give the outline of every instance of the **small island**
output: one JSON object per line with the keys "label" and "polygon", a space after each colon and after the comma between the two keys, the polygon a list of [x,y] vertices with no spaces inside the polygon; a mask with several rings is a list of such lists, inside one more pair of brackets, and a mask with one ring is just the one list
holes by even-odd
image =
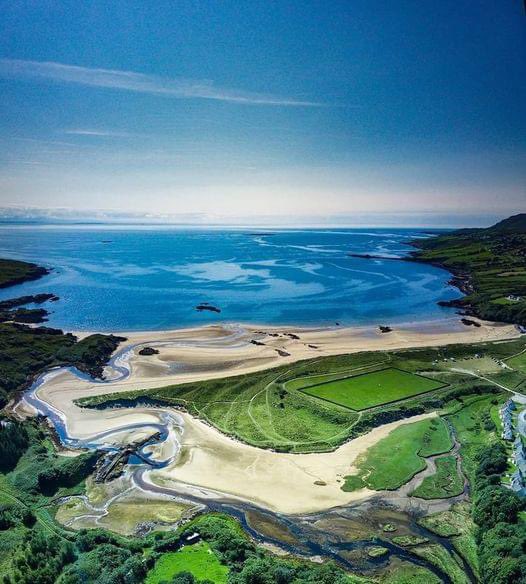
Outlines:
{"label": "small island", "polygon": [[142,356],[150,356],[154,355],[159,354],[159,350],[156,349],[148,346],[149,347],[144,347],[139,350],[138,354]]}
{"label": "small island", "polygon": [[204,302],[199,304],[194,308],[199,312],[208,311],[216,313],[221,313],[221,309],[206,302]]}

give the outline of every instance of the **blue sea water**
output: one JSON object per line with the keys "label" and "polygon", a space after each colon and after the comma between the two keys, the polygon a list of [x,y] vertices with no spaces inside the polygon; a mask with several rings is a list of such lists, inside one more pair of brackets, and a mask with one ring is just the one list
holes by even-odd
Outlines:
{"label": "blue sea water", "polygon": [[[458,291],[447,284],[449,273],[436,267],[408,262],[354,258],[349,253],[365,253],[399,257],[412,250],[407,244],[411,239],[430,236],[417,230],[371,229],[239,230],[117,226],[67,227],[33,226],[1,226],[0,231],[0,256],[31,261],[53,268],[53,272],[42,279],[0,291],[0,299],[41,292],[51,292],[60,296],[60,301],[46,305],[51,310],[50,325],[70,330],[156,330],[219,322],[332,326],[338,321],[341,325],[376,324],[437,320],[453,315],[452,310],[437,306],[436,302],[458,296]],[[222,313],[198,312],[194,308],[200,302],[208,302],[220,308]]]}

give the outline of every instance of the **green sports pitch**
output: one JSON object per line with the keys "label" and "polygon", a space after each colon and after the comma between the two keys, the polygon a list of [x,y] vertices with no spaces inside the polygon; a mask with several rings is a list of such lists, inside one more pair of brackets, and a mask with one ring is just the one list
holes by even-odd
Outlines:
{"label": "green sports pitch", "polygon": [[294,380],[294,388],[299,390],[306,394],[358,411],[394,402],[441,388],[448,385],[440,381],[395,368],[386,368],[384,369],[338,379],[334,379],[333,375],[327,375],[328,380],[324,381],[322,376],[318,376],[316,385],[309,384],[309,379],[305,378],[303,387],[301,383],[301,378]]}

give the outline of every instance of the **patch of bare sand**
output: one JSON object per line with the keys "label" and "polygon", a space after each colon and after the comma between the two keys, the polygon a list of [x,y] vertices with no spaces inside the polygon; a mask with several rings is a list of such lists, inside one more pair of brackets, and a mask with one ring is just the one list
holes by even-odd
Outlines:
{"label": "patch of bare sand", "polygon": [[276,512],[287,514],[298,514],[320,511],[366,498],[375,492],[366,489],[350,492],[342,491],[343,477],[355,471],[353,464],[357,457],[400,425],[414,422],[437,415],[433,413],[424,414],[378,427],[366,434],[348,442],[331,453],[297,454],[280,453],[261,449],[234,441],[213,428],[183,412],[184,426],[181,456],[177,462],[169,467],[151,472],[149,478],[152,482],[176,489],[179,482],[201,489],[214,491],[252,502]]}

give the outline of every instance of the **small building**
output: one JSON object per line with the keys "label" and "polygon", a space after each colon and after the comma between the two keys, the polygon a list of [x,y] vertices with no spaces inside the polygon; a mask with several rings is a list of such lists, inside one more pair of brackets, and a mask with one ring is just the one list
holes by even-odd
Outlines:
{"label": "small building", "polygon": [[511,477],[510,488],[514,491],[518,493],[521,493],[524,489],[525,487],[523,478],[520,472],[516,470]]}
{"label": "small building", "polygon": [[522,476],[526,478],[526,451],[524,445],[520,436],[517,436],[514,442],[513,447],[513,458],[514,462]]}
{"label": "small building", "polygon": [[520,302],[522,299],[522,297],[517,295],[511,294],[509,295],[508,295],[506,299],[511,302]]}
{"label": "small building", "polygon": [[500,409],[501,417],[502,417],[504,413],[508,413],[511,414],[516,408],[515,402],[511,399],[508,399],[503,405]]}

